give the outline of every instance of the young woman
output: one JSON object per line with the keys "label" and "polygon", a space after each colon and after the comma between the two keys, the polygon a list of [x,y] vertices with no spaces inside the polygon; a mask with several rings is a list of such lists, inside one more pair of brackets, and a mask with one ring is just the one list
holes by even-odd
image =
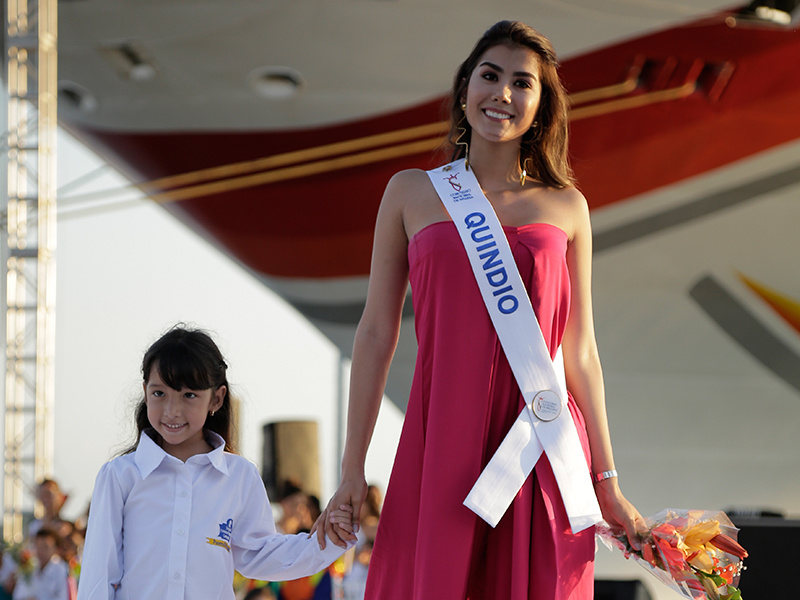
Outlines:
{"label": "young woman", "polygon": [[[593,597],[593,527],[573,535],[548,459],[544,454],[494,530],[461,503],[525,405],[482,300],[457,230],[424,171],[403,171],[389,182],[378,214],[367,304],[356,334],[353,357],[348,428],[340,486],[315,527],[320,537],[325,530],[338,543],[351,539],[347,515],[358,515],[365,494],[364,463],[398,333],[406,287],[411,280],[419,351],[404,427],[384,504],[371,563],[366,598],[374,600],[585,599]],[[594,334],[591,294],[591,235],[588,205],[573,185],[567,161],[567,102],[551,44],[523,23],[503,21],[488,29],[456,74],[451,96],[453,159],[465,158],[501,222],[552,357],[561,345],[570,395],[569,405],[592,475],[615,470],[606,415],[602,375]],[[644,525],[639,513],[622,495],[615,475],[595,482],[595,492],[605,520],[625,530],[633,544]]]}

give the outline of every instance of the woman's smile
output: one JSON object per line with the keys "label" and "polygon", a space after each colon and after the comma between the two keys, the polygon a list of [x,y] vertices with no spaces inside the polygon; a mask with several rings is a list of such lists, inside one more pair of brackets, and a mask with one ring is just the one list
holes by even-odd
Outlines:
{"label": "woman's smile", "polygon": [[485,115],[493,119],[504,120],[509,120],[513,118],[510,114],[492,109],[484,109],[483,111]]}

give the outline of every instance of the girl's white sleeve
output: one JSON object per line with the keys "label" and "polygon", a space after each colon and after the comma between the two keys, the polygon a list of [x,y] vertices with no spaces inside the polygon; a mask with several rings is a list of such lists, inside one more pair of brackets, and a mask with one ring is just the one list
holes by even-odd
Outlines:
{"label": "girl's white sleeve", "polygon": [[115,596],[115,587],[119,585],[123,574],[122,539],[124,496],[113,463],[106,463],[101,469],[97,476],[91,502],[85,542],[83,551],[77,600],[113,600]]}
{"label": "girl's white sleeve", "polygon": [[304,533],[291,535],[277,533],[266,491],[257,470],[253,467],[251,480],[245,499],[245,507],[238,523],[234,528],[231,547],[235,568],[245,577],[269,581],[284,581],[312,575],[321,572],[343,554],[346,550],[335,545],[326,537],[326,550],[320,550],[315,534],[311,537]]}

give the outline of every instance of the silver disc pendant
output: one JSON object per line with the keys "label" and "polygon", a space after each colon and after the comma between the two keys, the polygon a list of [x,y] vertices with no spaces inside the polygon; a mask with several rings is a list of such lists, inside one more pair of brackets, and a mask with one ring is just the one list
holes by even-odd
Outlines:
{"label": "silver disc pendant", "polygon": [[548,422],[557,418],[561,414],[562,404],[560,398],[553,390],[543,390],[536,394],[532,402],[532,409],[536,417],[541,421]]}

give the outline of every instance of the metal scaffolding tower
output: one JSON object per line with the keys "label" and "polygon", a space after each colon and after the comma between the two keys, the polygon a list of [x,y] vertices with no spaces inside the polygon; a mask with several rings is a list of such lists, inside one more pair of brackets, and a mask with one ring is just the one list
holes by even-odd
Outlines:
{"label": "metal scaffolding tower", "polygon": [[5,339],[6,344],[3,517],[3,535],[7,541],[20,542],[24,534],[24,516],[33,514],[33,491],[38,480],[52,473],[53,455],[54,352],[56,209],[56,169],[55,158],[57,83],[57,0],[6,0],[5,47],[6,85],[8,90],[7,175],[3,212],[5,244],[1,247],[6,300]]}

